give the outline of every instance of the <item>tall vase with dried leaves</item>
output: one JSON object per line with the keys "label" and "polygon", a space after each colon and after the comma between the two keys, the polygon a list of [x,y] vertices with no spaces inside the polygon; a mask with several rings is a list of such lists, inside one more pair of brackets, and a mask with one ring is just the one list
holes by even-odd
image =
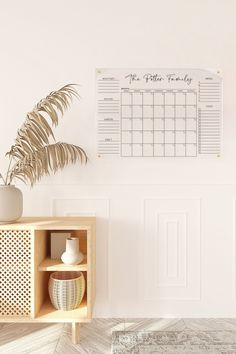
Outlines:
{"label": "tall vase with dried leaves", "polygon": [[22,214],[23,206],[22,208],[23,200],[21,191],[13,185],[13,181],[16,179],[32,186],[44,176],[54,173],[63,168],[70,163],[74,164],[78,162],[83,163],[87,163],[87,153],[79,146],[63,142],[56,142],[52,129],[58,125],[59,119],[59,113],[63,116],[65,111],[70,105],[74,97],[78,98],[79,96],[74,84],[68,84],[57,91],[53,91],[45,98],[39,101],[32,111],[28,113],[25,121],[20,129],[18,130],[14,145],[12,145],[10,151],[5,155],[9,157],[9,163],[7,171],[5,175],[0,172],[0,179],[4,182],[0,187],[0,223],[12,222],[18,219]]}

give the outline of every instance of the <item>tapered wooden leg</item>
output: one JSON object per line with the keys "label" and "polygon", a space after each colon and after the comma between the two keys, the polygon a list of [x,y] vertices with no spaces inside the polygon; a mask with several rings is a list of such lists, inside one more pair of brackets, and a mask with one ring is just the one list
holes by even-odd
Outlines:
{"label": "tapered wooden leg", "polygon": [[80,324],[75,322],[73,322],[72,325],[72,343],[74,344],[78,344],[80,339]]}

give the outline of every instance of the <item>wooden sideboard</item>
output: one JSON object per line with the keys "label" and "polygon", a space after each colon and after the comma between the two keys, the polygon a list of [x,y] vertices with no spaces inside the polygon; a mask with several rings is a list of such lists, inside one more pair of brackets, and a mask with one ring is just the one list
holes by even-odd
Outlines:
{"label": "wooden sideboard", "polygon": [[[76,344],[79,340],[79,327],[81,322],[90,322],[92,318],[93,307],[95,299],[95,273],[96,269],[95,240],[95,231],[96,219],[93,217],[27,217],[19,220],[16,223],[0,225],[0,322],[66,322],[72,324],[72,341]],[[55,271],[72,271],[70,270],[83,272],[86,282],[86,289],[84,297],[80,305],[77,309],[70,311],[66,311],[56,310],[51,303],[48,292],[48,283],[50,274]],[[85,257],[81,264],[77,265],[65,265],[59,260],[50,259],[50,233],[53,231],[69,231],[73,237],[79,237],[80,241],[80,249]]]}

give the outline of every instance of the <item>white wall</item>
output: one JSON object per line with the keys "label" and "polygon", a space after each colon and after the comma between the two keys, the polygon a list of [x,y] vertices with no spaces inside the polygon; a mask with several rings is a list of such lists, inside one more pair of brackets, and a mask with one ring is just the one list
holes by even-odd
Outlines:
{"label": "white wall", "polygon": [[[71,167],[53,177],[44,179],[33,189],[22,186],[25,200],[24,215],[73,215],[88,214],[97,216],[97,266],[98,270],[96,316],[168,316],[236,316],[235,210],[236,192],[236,122],[235,118],[236,104],[236,54],[236,0],[121,0],[117,1],[107,0],[40,0],[4,1],[0,0],[0,148],[1,152],[0,171],[6,167],[4,153],[10,148],[18,128],[33,105],[50,91],[70,82],[80,83],[81,101],[75,103],[62,121],[56,132],[58,139],[82,145],[91,159],[86,167]],[[94,82],[95,67],[169,67],[210,68],[222,70],[224,79],[224,125],[223,154],[221,158],[191,159],[156,158],[107,160],[97,159],[95,154],[96,140],[94,106],[95,87]]]}

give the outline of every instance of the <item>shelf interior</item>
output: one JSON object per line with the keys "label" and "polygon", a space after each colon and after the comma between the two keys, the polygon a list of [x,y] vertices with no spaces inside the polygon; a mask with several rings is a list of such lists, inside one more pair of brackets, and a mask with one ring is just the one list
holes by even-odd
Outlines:
{"label": "shelf interior", "polygon": [[88,318],[87,303],[86,293],[81,303],[79,307],[79,308],[69,311],[64,311],[55,309],[52,304],[49,298],[49,297],[45,300],[40,309],[36,317],[35,318],[36,321],[49,322],[74,322],[72,321],[81,322],[87,322],[91,319]]}
{"label": "shelf interior", "polygon": [[[64,264],[58,259],[51,259],[50,238],[51,230],[35,230],[34,246],[35,250],[34,255],[34,272],[35,276],[34,287],[34,301],[32,315],[35,320],[49,322],[72,322],[76,320],[78,322],[88,321],[88,313],[90,313],[87,308],[87,296],[85,292],[84,299],[79,308],[72,311],[60,311],[55,309],[51,303],[48,291],[48,285],[50,274],[54,271],[67,271],[71,270],[76,271],[83,271],[86,283],[86,293],[87,291],[87,230],[70,230],[72,237],[79,237],[80,243],[80,250],[85,256],[84,260],[78,265],[69,266]],[[65,230],[59,230],[63,232]]]}

